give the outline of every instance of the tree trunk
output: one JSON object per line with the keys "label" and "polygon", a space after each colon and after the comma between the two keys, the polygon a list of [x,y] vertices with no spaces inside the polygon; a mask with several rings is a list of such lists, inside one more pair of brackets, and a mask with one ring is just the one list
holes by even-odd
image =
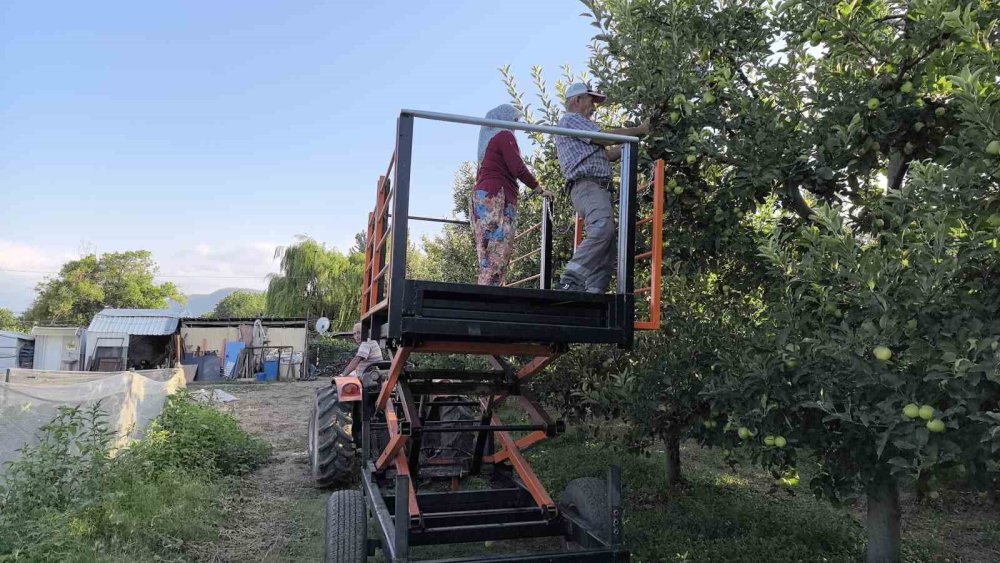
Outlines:
{"label": "tree trunk", "polygon": [[682,483],[680,455],[679,449],[680,443],[680,428],[672,427],[665,432],[664,438],[666,457],[666,469],[667,483],[669,487],[674,487]]}
{"label": "tree trunk", "polygon": [[867,519],[868,541],[866,556],[867,563],[898,563],[900,559],[900,519],[901,515],[897,485],[894,479],[887,477],[882,480],[870,486],[867,492]]}

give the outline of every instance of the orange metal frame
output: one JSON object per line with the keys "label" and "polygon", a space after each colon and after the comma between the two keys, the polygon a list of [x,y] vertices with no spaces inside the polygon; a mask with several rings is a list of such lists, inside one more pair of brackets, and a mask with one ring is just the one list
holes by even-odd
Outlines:
{"label": "orange metal frame", "polygon": [[[644,187],[651,190],[653,205],[650,216],[637,221],[636,228],[650,225],[651,250],[635,255],[636,262],[650,260],[650,286],[633,290],[635,295],[649,295],[649,319],[636,321],[633,327],[637,330],[658,330],[661,325],[661,303],[663,226],[665,207],[665,164],[663,160],[653,162],[652,181]],[[585,227],[583,217],[577,214],[575,225],[574,240],[574,251],[583,240]]]}
{"label": "orange metal frame", "polygon": [[379,177],[376,192],[376,202],[375,211],[369,214],[366,235],[365,261],[361,292],[360,314],[362,319],[386,306],[387,300],[377,301],[381,295],[389,295],[385,282],[389,268],[389,264],[376,271],[382,261],[386,240],[389,233],[388,207],[392,197],[392,187],[387,184],[389,176],[395,165],[396,154],[393,153],[385,175]]}
{"label": "orange metal frame", "polygon": [[[546,346],[528,344],[445,342],[429,342],[410,347],[400,347],[393,357],[387,380],[383,383],[375,407],[385,413],[390,438],[389,442],[380,454],[375,464],[377,470],[383,470],[393,463],[398,475],[410,475],[409,461],[404,450],[410,439],[398,433],[397,425],[399,421],[392,395],[403,374],[405,364],[411,353],[459,353],[496,356],[515,355],[530,355],[535,356],[516,371],[516,378],[523,380],[539,372],[563,353]],[[506,431],[495,431],[494,435],[502,448],[495,455],[483,456],[483,462],[496,464],[505,462],[511,465],[539,508],[554,514],[558,508],[522,454],[526,450],[549,437],[543,432],[536,431],[516,440]],[[519,401],[535,422],[543,421],[546,416],[536,411],[537,406],[523,396],[518,396]],[[411,518],[420,518],[420,511],[415,490],[411,479],[409,494],[409,511]],[[501,425],[500,417],[494,414],[491,419],[491,425]],[[494,399],[497,404],[505,399],[505,395],[497,395]],[[481,404],[486,408],[487,400],[481,398]]]}

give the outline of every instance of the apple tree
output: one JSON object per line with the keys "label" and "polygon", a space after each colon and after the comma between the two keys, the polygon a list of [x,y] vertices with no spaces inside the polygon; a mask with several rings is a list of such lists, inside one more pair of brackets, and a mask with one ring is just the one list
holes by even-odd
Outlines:
{"label": "apple tree", "polygon": [[727,285],[761,302],[762,314],[747,319],[747,346],[733,355],[716,342],[724,366],[702,383],[706,399],[727,417],[728,439],[752,445],[757,459],[769,466],[790,467],[800,446],[818,455],[824,470],[810,485],[816,493],[838,500],[860,489],[869,499],[869,561],[899,559],[898,482],[960,465],[976,480],[995,476],[997,399],[997,248],[1000,100],[996,46],[1000,8],[995,2],[787,0],[783,2],[684,0],[582,0],[597,30],[590,69],[615,101],[657,119],[646,149],[651,157],[668,159],[671,178],[681,190],[672,207],[666,243],[669,258],[682,261],[682,267],[709,275],[716,255],[743,262]]}

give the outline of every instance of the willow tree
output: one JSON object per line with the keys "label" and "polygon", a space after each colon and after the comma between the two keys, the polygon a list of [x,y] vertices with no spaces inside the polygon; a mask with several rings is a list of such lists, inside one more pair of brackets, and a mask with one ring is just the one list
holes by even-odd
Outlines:
{"label": "willow tree", "polygon": [[266,297],[267,314],[279,316],[325,316],[330,318],[333,329],[347,330],[358,318],[364,256],[356,252],[345,255],[335,249],[329,249],[311,238],[300,237],[296,244],[275,249],[275,258],[280,259],[281,273],[270,277]]}

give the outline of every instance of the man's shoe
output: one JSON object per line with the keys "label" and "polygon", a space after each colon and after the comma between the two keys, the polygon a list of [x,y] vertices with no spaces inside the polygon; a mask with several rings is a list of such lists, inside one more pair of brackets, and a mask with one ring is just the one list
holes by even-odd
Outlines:
{"label": "man's shoe", "polygon": [[583,292],[586,288],[581,284],[574,280],[570,279],[562,279],[556,284],[555,289],[562,291],[570,291]]}

